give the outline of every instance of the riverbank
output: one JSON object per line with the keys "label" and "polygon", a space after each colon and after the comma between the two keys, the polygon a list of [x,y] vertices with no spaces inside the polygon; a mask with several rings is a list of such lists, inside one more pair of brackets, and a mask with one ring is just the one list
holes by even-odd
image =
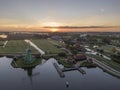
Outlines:
{"label": "riverbank", "polygon": [[94,61],[92,62],[96,64],[105,71],[120,78],[120,71],[118,71],[112,68],[104,63],[99,61],[95,59],[91,59]]}
{"label": "riverbank", "polygon": [[36,58],[33,63],[29,64],[24,63],[24,59],[22,58],[18,58],[20,59],[14,60],[12,61],[11,64],[14,68],[21,68],[34,67],[40,64],[41,64],[42,59],[40,58]]}

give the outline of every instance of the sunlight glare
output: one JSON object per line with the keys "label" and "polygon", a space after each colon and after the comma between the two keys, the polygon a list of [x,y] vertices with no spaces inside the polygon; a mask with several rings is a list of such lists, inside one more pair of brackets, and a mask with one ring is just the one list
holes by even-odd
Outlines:
{"label": "sunlight glare", "polygon": [[56,22],[45,22],[47,23],[43,23],[43,26],[53,27],[57,27],[61,26],[61,24]]}
{"label": "sunlight glare", "polygon": [[56,28],[52,28],[51,31],[53,32],[57,32],[59,30]]}

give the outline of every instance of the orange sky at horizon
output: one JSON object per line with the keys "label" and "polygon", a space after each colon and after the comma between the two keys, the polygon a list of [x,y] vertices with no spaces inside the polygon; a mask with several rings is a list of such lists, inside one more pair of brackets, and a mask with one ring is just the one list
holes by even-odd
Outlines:
{"label": "orange sky at horizon", "polygon": [[97,28],[91,28],[85,27],[87,28],[83,27],[85,28],[59,28],[55,27],[51,28],[37,27],[26,27],[28,28],[20,27],[6,27],[8,28],[4,27],[0,28],[0,31],[31,31],[44,32],[120,32],[120,27],[119,26],[117,27],[103,27],[99,28],[101,27]]}
{"label": "orange sky at horizon", "polygon": [[[67,27],[64,23],[52,22],[46,22],[48,21],[41,23],[40,25],[38,24],[34,25],[33,23],[33,25],[25,24],[8,24],[4,25],[6,24],[1,24],[0,27],[0,31],[32,31],[47,32],[120,32],[120,26],[97,26],[97,29],[96,27],[92,28],[94,27],[84,25],[82,26],[78,25],[80,26],[75,26],[71,25]],[[69,28],[71,27],[78,27],[76,28]],[[46,27],[52,27],[50,28],[44,28]],[[59,28],[61,27],[66,27],[64,28]],[[85,28],[82,28],[83,27]]]}
{"label": "orange sky at horizon", "polygon": [[[92,31],[97,32],[120,32],[120,11],[119,13],[120,7],[120,0],[18,0],[20,1],[14,0],[0,0],[0,31],[31,31],[50,32],[88,32]],[[42,28],[45,27],[61,27],[59,26],[80,27],[88,27],[86,28]],[[109,28],[88,28],[90,26],[107,27]],[[115,27],[110,27],[113,26]]]}

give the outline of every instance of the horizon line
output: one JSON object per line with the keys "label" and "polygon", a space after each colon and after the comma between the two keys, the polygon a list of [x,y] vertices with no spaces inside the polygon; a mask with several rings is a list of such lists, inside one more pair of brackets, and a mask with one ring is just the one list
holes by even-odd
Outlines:
{"label": "horizon line", "polygon": [[120,26],[44,26],[41,28],[111,28],[120,27]]}

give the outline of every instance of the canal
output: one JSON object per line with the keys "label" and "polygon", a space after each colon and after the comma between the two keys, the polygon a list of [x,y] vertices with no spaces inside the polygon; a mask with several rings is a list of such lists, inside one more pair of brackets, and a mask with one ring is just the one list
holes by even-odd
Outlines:
{"label": "canal", "polygon": [[[81,69],[85,70],[86,74],[83,75],[79,72],[77,70],[75,71],[63,72],[65,73],[65,77],[63,78],[60,77],[55,68],[53,65],[54,62],[57,62],[53,59],[50,59],[42,64],[35,66],[37,67],[27,68],[15,68],[11,65],[12,59],[10,58],[9,58],[4,57],[0,58],[0,90],[119,90],[120,88],[120,79],[105,72],[101,69],[97,67],[95,68],[88,68],[84,67]],[[68,87],[66,87],[66,82],[70,83]]]}

